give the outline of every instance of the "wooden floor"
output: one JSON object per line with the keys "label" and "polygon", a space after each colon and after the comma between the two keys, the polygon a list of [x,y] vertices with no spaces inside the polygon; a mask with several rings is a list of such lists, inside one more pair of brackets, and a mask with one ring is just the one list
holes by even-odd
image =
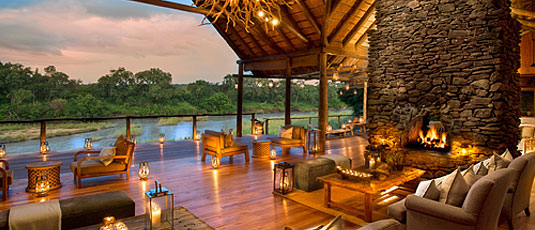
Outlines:
{"label": "wooden floor", "polygon": [[[201,162],[201,145],[199,141],[188,140],[176,142],[167,142],[162,148],[159,143],[140,144],[136,146],[135,155],[131,176],[128,180],[123,176],[110,176],[83,180],[83,188],[79,189],[75,187],[72,174],[69,168],[73,153],[49,153],[46,160],[63,160],[61,176],[63,187],[50,193],[46,198],[37,198],[33,195],[25,192],[27,172],[24,165],[30,162],[42,161],[43,157],[38,154],[19,156],[8,156],[7,159],[15,172],[15,183],[10,189],[8,200],[0,202],[0,210],[5,210],[12,206],[52,199],[60,199],[114,190],[123,190],[136,201],[136,215],[143,214],[143,195],[153,184],[153,180],[158,180],[166,187],[175,193],[175,205],[183,206],[215,228],[220,229],[283,229],[285,225],[299,229],[308,228],[329,222],[334,217],[272,194],[272,172],[274,163],[282,161],[293,162],[316,156],[312,155],[304,156],[299,148],[292,149],[290,155],[282,156],[278,148],[278,159],[274,161],[252,158],[250,162],[246,163],[243,156],[236,156],[230,163],[228,158],[223,158],[221,168],[217,170],[211,169],[208,156],[207,162]],[[350,157],[353,161],[354,166],[363,164],[363,155],[367,141],[365,137],[356,136],[343,138],[332,139],[327,142],[327,154],[340,154]],[[150,179],[144,182],[137,179],[137,166],[140,161],[150,161]],[[533,216],[529,218],[520,214],[515,223],[515,229],[535,229],[535,221]],[[241,138],[236,138],[236,142],[248,144],[252,153],[251,141],[255,138],[249,135]],[[356,229],[360,227],[348,222],[344,222],[344,229]],[[257,139],[265,139],[260,135]]]}

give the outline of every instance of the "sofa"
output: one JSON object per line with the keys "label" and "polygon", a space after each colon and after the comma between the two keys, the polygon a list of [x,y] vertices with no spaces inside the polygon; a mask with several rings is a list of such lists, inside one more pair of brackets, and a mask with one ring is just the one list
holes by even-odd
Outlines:
{"label": "sofa", "polygon": [[[112,191],[95,194],[59,200],[61,212],[61,228],[65,230],[78,228],[102,223],[103,218],[109,216],[113,216],[118,219],[135,216],[135,203],[124,191]],[[0,212],[0,230],[5,230],[9,229],[9,210]]]}
{"label": "sofa", "polygon": [[235,144],[232,138],[232,133],[228,134],[228,135],[223,132],[219,132],[210,130],[205,130],[205,132],[202,136],[202,161],[206,161],[206,155],[211,155],[218,158],[219,162],[221,162],[221,158],[227,156],[231,158],[235,155],[240,154],[244,154],[246,162],[249,162],[249,158],[248,145]]}
{"label": "sofa", "polygon": [[291,147],[301,147],[303,150],[303,154],[306,155],[307,153],[306,142],[307,144],[307,130],[303,127],[301,126],[287,125],[282,127],[281,128],[281,129],[285,129],[292,128],[292,133],[291,138],[281,137],[268,137],[268,139],[272,141],[271,145],[276,146],[278,146],[282,148],[282,153],[284,156]]}

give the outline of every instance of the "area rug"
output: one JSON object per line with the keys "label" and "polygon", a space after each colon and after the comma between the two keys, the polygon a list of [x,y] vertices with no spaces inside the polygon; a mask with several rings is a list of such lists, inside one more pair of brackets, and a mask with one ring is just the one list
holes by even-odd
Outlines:
{"label": "area rug", "polygon": [[[334,216],[341,215],[344,220],[351,222],[360,226],[368,224],[368,222],[364,221],[363,216],[340,209],[332,206],[328,208],[324,206],[324,189],[319,189],[312,192],[307,192],[300,190],[295,190],[288,194],[284,195],[284,197],[306,206]],[[332,187],[331,192],[332,201],[353,207],[357,209],[364,209],[364,194],[336,187]],[[373,221],[389,218],[386,214],[386,209],[389,205],[402,199],[402,197],[394,195],[393,196],[384,200],[378,202],[374,202],[372,216]]]}
{"label": "area rug", "polygon": [[[196,216],[183,207],[179,206],[174,208],[174,229],[185,230],[210,230],[214,229]],[[138,216],[126,218],[119,220],[126,224],[129,230],[145,230],[145,215],[138,215]],[[80,230],[98,230],[101,224],[77,229]]]}

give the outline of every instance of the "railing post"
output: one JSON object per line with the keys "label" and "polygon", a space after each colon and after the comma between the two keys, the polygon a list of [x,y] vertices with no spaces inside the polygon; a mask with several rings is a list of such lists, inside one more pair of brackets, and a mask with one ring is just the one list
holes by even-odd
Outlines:
{"label": "railing post", "polygon": [[308,120],[308,124],[311,125],[311,121],[312,117],[309,117]]}
{"label": "railing post", "polygon": [[41,122],[40,137],[40,147],[38,148],[42,148],[41,147],[46,140],[46,122],[44,121]]}
{"label": "railing post", "polygon": [[195,116],[192,116],[192,135],[193,135],[192,139],[195,140],[197,139],[197,116],[193,115]]}
{"label": "railing post", "polygon": [[131,122],[130,118],[126,118],[126,138],[127,140],[131,140]]}
{"label": "railing post", "polygon": [[252,113],[251,124],[251,134],[254,135],[256,134],[255,119],[255,113]]}
{"label": "railing post", "polygon": [[269,119],[265,119],[265,134],[268,135],[269,133]]}
{"label": "railing post", "polygon": [[341,127],[341,124],[340,115],[337,116],[338,122],[338,129],[342,128]]}

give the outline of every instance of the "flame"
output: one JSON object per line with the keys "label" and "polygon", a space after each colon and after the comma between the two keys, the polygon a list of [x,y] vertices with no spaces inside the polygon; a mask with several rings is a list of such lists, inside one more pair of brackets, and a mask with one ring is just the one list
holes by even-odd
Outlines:
{"label": "flame", "polygon": [[440,131],[433,125],[428,126],[429,130],[424,135],[424,131],[420,130],[418,134],[419,138],[418,141],[423,145],[426,147],[433,148],[445,148],[446,146],[447,136],[446,132]]}

